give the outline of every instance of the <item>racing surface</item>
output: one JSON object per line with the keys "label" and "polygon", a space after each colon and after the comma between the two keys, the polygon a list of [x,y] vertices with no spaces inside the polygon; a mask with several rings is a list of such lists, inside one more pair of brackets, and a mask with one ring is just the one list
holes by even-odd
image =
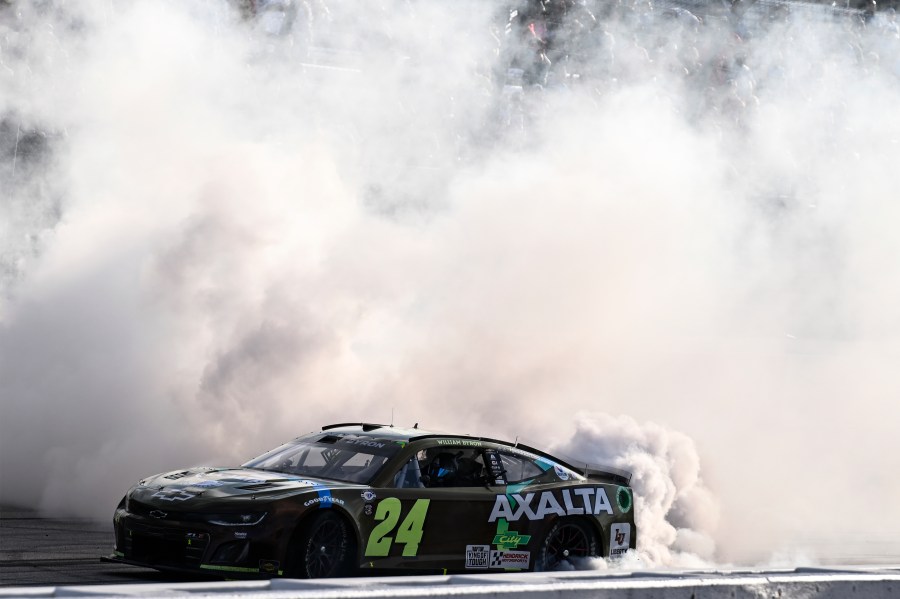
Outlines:
{"label": "racing surface", "polygon": [[292,599],[328,597],[463,597],[478,599],[503,596],[565,599],[579,597],[623,597],[663,599],[690,597],[713,599],[757,599],[761,597],[892,597],[900,593],[900,566],[769,569],[700,569],[600,570],[569,572],[524,573],[334,579],[314,581],[279,579],[268,581],[222,581],[190,582],[144,569],[99,562],[96,555],[110,547],[112,534],[107,523],[74,518],[39,518],[33,512],[0,507],[0,597],[155,597],[232,596]]}
{"label": "racing surface", "polygon": [[[107,555],[112,551],[113,535],[111,522],[62,517],[39,517],[34,511],[13,507],[0,507],[0,587],[7,588],[20,586],[39,587],[68,587],[84,585],[126,585],[146,583],[161,584],[208,580],[196,577],[188,578],[169,573],[161,573],[154,570],[100,561],[100,556]],[[874,573],[898,575],[897,559],[888,559],[884,556],[870,555],[870,565],[861,564],[857,559],[851,572],[870,570]],[[694,580],[700,572],[667,570],[644,572],[655,580],[660,578]],[[714,571],[713,578],[737,581],[746,576],[748,571]],[[643,578],[640,570],[634,573],[594,571],[599,575],[620,579],[624,576],[631,578]],[[790,575],[817,574],[819,570],[808,568],[800,568]],[[500,574],[494,582],[502,582],[505,577],[512,582],[519,581],[515,574]],[[820,570],[830,576],[834,568]],[[474,579],[477,575],[465,575]]]}
{"label": "racing surface", "polygon": [[113,534],[111,523],[77,518],[42,518],[32,511],[9,507],[0,507],[0,586],[98,584],[178,581],[177,577],[161,574],[154,570],[101,562],[99,556],[110,554],[113,544]]}
{"label": "racing surface", "polygon": [[[168,215],[155,215],[160,239],[148,240],[146,251],[114,252],[124,262],[111,264],[108,248],[120,238],[130,242],[132,221],[124,216],[100,236],[89,217],[81,221],[78,214],[104,215],[110,211],[93,197],[130,197],[135,180],[150,187],[149,198],[168,197],[169,187],[153,188],[154,179],[166,178],[152,172],[147,177],[145,159],[111,167],[107,160],[75,161],[71,170],[92,183],[79,194],[67,192],[66,202],[79,209],[64,215],[52,184],[26,231],[13,230],[23,247],[15,247],[16,259],[5,262],[0,255],[0,287],[20,285],[46,308],[32,310],[28,301],[10,301],[14,309],[0,339],[5,425],[3,471],[14,484],[4,485],[8,495],[1,500],[43,507],[59,507],[100,519],[43,517],[26,510],[0,507],[0,596],[19,596],[20,588],[38,589],[41,586],[159,584],[179,583],[186,579],[131,566],[100,562],[112,549],[111,504],[134,477],[162,469],[154,461],[197,461],[240,438],[250,445],[260,443],[242,409],[220,410],[219,396],[237,397],[251,414],[261,402],[258,394],[244,391],[256,388],[259,355],[271,356],[272,380],[284,382],[291,392],[266,404],[267,435],[279,435],[297,424],[281,416],[295,409],[295,396],[322,396],[325,404],[347,392],[329,381],[350,380],[359,388],[374,387],[372,381],[383,381],[382,371],[393,372],[394,356],[420,355],[422,346],[430,348],[415,364],[451,365],[448,371],[430,368],[410,372],[412,387],[432,389],[435,398],[456,397],[461,387],[471,404],[433,400],[428,417],[444,422],[459,419],[458,413],[477,414],[482,407],[492,423],[533,429],[589,401],[593,409],[629,410],[639,420],[650,418],[684,429],[687,435],[699,439],[695,457],[694,446],[683,437],[621,420],[596,417],[582,434],[572,437],[572,446],[596,452],[605,451],[611,437],[641,448],[642,463],[664,464],[644,480],[678,481],[678,494],[646,507],[647,520],[661,532],[654,547],[659,564],[685,566],[674,558],[697,551],[709,568],[721,568],[722,560],[748,560],[739,563],[760,563],[763,559],[769,567],[801,568],[812,564],[900,564],[897,507],[900,501],[892,474],[899,454],[891,414],[896,381],[890,375],[878,380],[878,371],[888,374],[898,346],[882,336],[880,323],[896,322],[889,310],[894,303],[882,293],[893,288],[888,267],[883,274],[870,267],[882,256],[896,256],[895,239],[877,225],[891,221],[880,210],[890,211],[895,183],[897,132],[889,119],[872,126],[866,116],[877,113],[878,106],[897,106],[895,91],[899,64],[890,48],[877,54],[866,45],[853,46],[855,53],[836,64],[845,65],[848,74],[839,77],[828,70],[820,82],[819,68],[799,70],[801,84],[788,84],[784,72],[765,61],[754,65],[759,79],[750,86],[738,61],[724,64],[703,61],[697,67],[710,67],[722,88],[697,86],[690,104],[703,109],[685,119],[671,117],[678,127],[669,127],[669,120],[644,119],[642,113],[620,109],[624,134],[575,137],[579,143],[570,144],[568,119],[553,119],[546,128],[547,144],[554,152],[546,152],[537,136],[538,122],[528,119],[532,107],[521,98],[534,99],[534,111],[552,113],[556,90],[536,91],[527,97],[519,74],[497,91],[503,118],[497,128],[509,132],[510,162],[519,168],[490,165],[478,181],[455,185],[469,197],[459,202],[463,216],[447,235],[446,228],[401,231],[402,222],[390,231],[404,233],[397,247],[385,240],[386,256],[400,259],[373,260],[368,250],[350,260],[346,271],[320,278],[317,266],[296,267],[294,250],[275,253],[290,256],[280,268],[271,268],[272,277],[221,277],[223,271],[243,272],[240,268],[222,268],[218,248],[235,248],[236,265],[263,263],[273,252],[269,248],[240,242],[255,237],[255,217],[259,222],[282,222],[281,203],[234,201],[234,212],[248,215],[248,230],[230,226],[229,209],[219,212],[208,199],[196,200],[187,196],[171,201],[186,206],[184,222]],[[717,201],[684,204],[688,213],[699,218],[669,218],[668,207],[677,203],[654,186],[635,190],[633,204],[641,208],[634,218],[617,219],[616,208],[603,215],[613,218],[595,218],[597,226],[554,251],[555,242],[547,244],[542,232],[578,229],[582,222],[595,222],[592,202],[558,197],[557,187],[542,182],[583,178],[572,197],[594,198],[595,181],[590,169],[570,168],[581,163],[580,154],[606,156],[602,170],[616,191],[617,172],[630,190],[632,181],[628,166],[639,167],[642,176],[646,166],[638,157],[621,164],[632,137],[652,140],[670,136],[674,151],[661,152],[653,162],[678,168],[654,168],[654,179],[666,182],[666,191],[684,189],[689,197],[697,180],[706,181],[704,170],[720,168],[722,181],[709,184]],[[361,147],[336,154],[334,162],[363,165],[348,168],[355,186],[347,196],[375,205],[371,213],[393,218],[395,202],[418,209],[416,203],[392,199],[409,194],[385,192],[394,172],[381,163],[381,140],[385,132],[360,125],[334,137],[343,147],[346,137]],[[184,349],[183,355],[156,344],[158,322],[172,322],[176,350],[184,337],[202,338],[206,331],[194,323],[206,322],[207,304],[181,300],[197,295],[191,282],[195,280],[221,280],[211,295],[215,298],[241,299],[246,288],[250,297],[284,293],[284,301],[272,303],[287,307],[282,313],[267,304],[256,313],[251,308],[208,327],[216,342]],[[367,211],[350,218],[341,213],[321,215],[317,204],[287,218],[284,228],[273,227],[271,239],[305,238],[307,222],[323,222],[322,246],[312,246],[310,254],[344,258],[346,239],[382,238],[361,224],[359,231],[344,220],[372,221]],[[288,134],[284,140],[289,143],[268,144],[266,130],[302,131],[271,100],[276,128],[267,122],[259,135],[229,134],[224,141],[237,147],[279,147],[258,159],[235,149],[235,156],[201,172],[196,181],[219,179],[219,172],[232,169],[235,163],[257,165],[261,179],[280,181],[283,149],[298,141]],[[319,322],[331,322],[316,310],[296,311],[294,291],[281,285],[282,280],[310,281],[310,288],[340,289],[326,295],[322,305],[353,306],[349,318],[339,313],[333,333],[326,325],[320,337],[351,340],[352,347],[363,348],[358,364],[368,364],[363,373],[333,358],[331,343],[310,343],[307,331],[319,331]],[[74,135],[60,143],[71,144],[73,156],[93,156],[88,147],[117,148],[118,132],[130,138],[131,110],[121,110],[126,119],[105,118],[109,99],[128,104],[116,94],[99,94],[93,103],[102,108],[73,114],[71,123],[100,121],[100,130],[116,133],[108,138],[89,135],[80,140]],[[198,156],[219,155],[220,135],[210,135],[209,147],[195,153],[172,151],[185,136],[177,134],[179,119],[159,119],[166,132],[171,121],[171,136],[135,136],[135,146],[149,146],[158,157],[173,154],[172,164],[196,164]],[[578,305],[557,304],[554,297],[567,295],[532,290],[531,281],[556,280],[546,274],[568,273],[572,254],[590,256],[582,272],[577,269],[559,283],[601,281],[596,288],[586,285]],[[387,314],[385,322],[409,322],[409,329],[386,327],[386,335],[378,324],[357,328],[356,306],[366,303],[356,298],[359,271],[372,272],[373,288],[400,288],[372,301],[371,314]],[[8,170],[22,178],[23,190],[33,182],[22,174],[38,152],[22,141],[30,139],[27,126],[6,127]],[[623,323],[613,335],[599,327],[596,346],[569,348],[571,339],[581,339],[585,322],[592,322],[598,305],[622,306],[615,319]],[[580,390],[570,400],[535,385],[530,376],[510,376],[503,364],[539,365],[538,372],[554,373],[549,382]],[[125,54],[128,71],[142,72],[132,66],[157,66],[167,82],[170,74],[190,73],[189,81],[200,68],[177,69],[194,46],[185,44],[177,60],[130,64],[137,57]],[[678,154],[691,155],[694,142],[708,143],[730,160],[733,156],[735,168],[705,159],[679,162],[673,159]],[[323,369],[325,386],[297,389],[294,382],[307,379],[306,372],[283,365],[322,361],[333,366]],[[754,216],[719,211],[717,197],[734,195],[746,199]],[[852,89],[860,82],[885,87],[885,103],[868,100],[874,94],[866,85],[860,94],[866,101],[827,91]],[[151,281],[151,290],[118,283],[121,273],[147,272],[147,265],[161,265],[145,281]],[[94,265],[79,266],[73,276],[68,263],[57,256],[79,256],[82,246],[93,248],[100,257]],[[676,523],[693,543],[690,546],[672,546],[668,514],[685,513],[693,516]],[[547,214],[535,220],[534,228],[495,228],[494,222],[505,222],[510,214]],[[370,120],[394,125],[413,122],[413,113],[378,112],[358,121],[367,125]],[[474,342],[457,331],[482,331],[486,322],[498,325],[498,344]],[[847,190],[830,191],[836,181],[860,181],[862,191],[889,184],[888,192],[872,193],[871,200]],[[483,231],[486,239],[496,237],[501,243],[484,243],[474,253],[457,251],[469,237],[454,232]],[[606,578],[652,578],[660,571],[649,570],[576,572]],[[182,24],[188,32],[219,43],[211,28],[191,25],[183,15],[178,19],[159,18],[163,25]],[[871,41],[877,19],[847,28],[847,39]],[[262,90],[241,78],[224,76],[230,88],[246,87],[266,99],[269,83],[253,80]],[[501,284],[495,290],[488,282],[505,279],[495,273],[528,272],[528,285]],[[809,159],[810,132],[825,131],[824,158]],[[170,113],[195,115],[190,109],[192,94],[172,95]],[[318,69],[343,77],[364,77],[362,69],[304,65],[303,70]],[[412,151],[396,151],[404,160],[407,154],[427,155],[416,134],[396,145]],[[561,163],[534,181],[518,172],[530,170],[545,159]],[[196,237],[211,231],[219,243],[199,244],[211,248],[210,256],[191,252]],[[520,331],[522,323],[541,322],[533,314],[560,314],[551,330],[542,326]],[[801,108],[795,112],[793,97],[836,98],[812,109]],[[606,347],[632,348],[610,363],[609,373],[595,367],[607,357]],[[105,60],[89,62],[90,69],[78,70],[78,82],[86,73],[117,73]],[[209,120],[212,124],[244,122],[240,111],[222,111]],[[343,111],[321,108],[323,128],[345,121]],[[440,160],[410,161],[408,171],[429,171],[443,168]],[[420,243],[436,246],[435,259],[420,271]],[[414,299],[414,305],[428,308],[414,311],[396,311],[394,294]],[[659,240],[658,255],[677,257],[654,263],[641,240]],[[443,97],[445,80],[455,80],[454,76],[435,77],[426,97]],[[651,33],[634,50],[643,59],[658,47]],[[39,249],[56,244],[46,266],[30,268],[28,260],[38,261]],[[773,124],[795,120],[809,125],[808,129],[785,128],[788,135],[769,130]],[[448,289],[482,289],[485,302],[473,301],[468,293],[456,299]],[[629,314],[634,297],[667,298]],[[106,172],[122,172],[128,186],[104,185]],[[672,15],[687,20],[679,29],[692,34],[697,28],[693,17],[677,10]],[[609,389],[616,406],[593,400],[593,389]],[[750,42],[741,46],[739,58],[767,55]],[[722,406],[726,396],[756,418],[734,418],[734,405]],[[682,568],[658,574],[672,580],[698,575]],[[66,272],[57,284],[40,285],[42,273]],[[700,451],[712,459],[709,477],[700,477]],[[543,160],[533,162],[519,158],[520,147],[536,146],[531,152]],[[717,223],[731,222],[731,232],[704,237],[705,230],[716,231]],[[506,402],[497,402],[497,389],[503,389],[502,398],[515,398],[520,409],[506,410]],[[586,123],[610,125],[619,119],[571,120],[586,130]],[[169,56],[148,42],[142,55],[157,58]],[[495,146],[471,142],[470,154],[493,151]],[[144,293],[161,300],[162,308],[148,311]],[[627,277],[617,286],[617,276],[596,277],[632,271],[639,273],[633,281]],[[143,214],[140,203],[126,204],[122,214]],[[666,322],[694,322],[685,332],[679,327],[669,332]],[[605,98],[634,100],[609,86]],[[565,422],[545,434],[568,438]],[[731,256],[730,247],[769,248]],[[390,94],[367,101],[374,106],[390,105]],[[58,220],[66,223],[64,234],[49,240]],[[458,364],[483,364],[458,377]],[[828,64],[828,45],[811,65]],[[791,139],[805,139],[796,148],[800,159],[795,166]],[[607,289],[625,290],[617,301],[608,300]],[[288,323],[261,338],[259,331],[268,332],[270,322]],[[809,413],[831,416],[812,427]],[[737,280],[755,281],[739,292],[732,290]],[[717,273],[692,285],[695,272]],[[442,322],[448,314],[463,315],[459,322],[451,318],[445,332]],[[680,255],[682,239],[698,250]],[[614,72],[630,72],[627,62],[614,63]],[[696,410],[683,410],[684,398],[694,398]],[[382,346],[394,351],[384,363],[375,358],[383,354]],[[744,306],[753,305],[757,318],[745,318]],[[710,310],[695,298],[717,298]],[[525,344],[519,341],[529,337],[548,340],[541,344]],[[804,113],[821,116],[821,122],[796,118]],[[722,527],[717,529],[717,503],[723,506]],[[727,261],[697,259],[701,255],[730,257]],[[526,240],[509,252],[507,239]],[[206,431],[225,429],[224,442]],[[479,276],[458,278],[457,271],[475,271]],[[596,239],[622,240],[610,246],[594,243]],[[334,182],[322,176],[321,188],[331,190]],[[416,131],[436,127],[423,118]],[[867,392],[858,397],[858,381],[865,380]],[[333,281],[347,276],[347,291]],[[633,333],[659,328],[666,334]],[[785,115],[760,122],[758,106],[763,116]],[[641,384],[645,379],[655,378],[653,389]],[[587,148],[567,155],[569,145]],[[265,391],[277,397],[280,383]],[[422,69],[403,79],[421,79]],[[36,290],[18,281],[38,281]],[[457,123],[447,127],[456,141]],[[159,396],[175,397],[168,403],[155,401]],[[221,95],[218,79],[208,84]],[[769,165],[770,148],[780,148]],[[489,264],[484,272],[468,265]],[[732,443],[735,438],[754,440],[745,444]],[[647,352],[646,347],[678,348]],[[33,465],[45,461],[50,467],[35,469]],[[533,266],[547,263],[545,274]],[[405,289],[398,280],[407,279],[411,287]],[[766,144],[738,141],[767,139]],[[134,340],[150,339],[132,349]],[[159,357],[173,355],[172,365]],[[811,547],[812,555],[794,549]],[[63,130],[56,122],[47,131]],[[629,144],[619,146],[620,138],[629,138]],[[180,381],[173,392],[168,381]],[[846,486],[851,493],[830,490]],[[859,222],[849,215],[866,214]],[[647,377],[648,372],[664,373],[659,377]],[[30,423],[39,421],[43,425],[33,430]],[[112,29],[120,35],[132,28]],[[436,285],[421,285],[421,281],[438,281]],[[506,422],[517,413],[520,422]],[[517,259],[492,259],[513,254]],[[48,373],[69,373],[69,376],[49,376]],[[707,377],[708,372],[722,373],[720,377]],[[578,95],[577,89],[557,91]],[[180,273],[200,273],[201,276],[181,276]],[[668,279],[668,273],[688,273]],[[263,193],[249,193],[251,197],[266,197]],[[628,240],[637,241],[630,253]],[[846,166],[860,162],[864,169]],[[272,165],[271,169],[259,168],[259,163]],[[254,96],[247,103],[259,107]],[[485,185],[482,179],[502,183]],[[842,198],[854,198],[846,207]],[[758,237],[744,231],[762,231]],[[705,313],[721,315],[707,320]],[[709,164],[693,169],[694,162]],[[684,286],[686,293],[671,293]],[[50,142],[33,142],[33,148]],[[442,137],[433,145],[440,150]],[[452,211],[442,218],[455,219]],[[504,356],[499,366],[494,356]],[[779,298],[771,303],[760,298]],[[404,272],[398,278],[392,271]]]}

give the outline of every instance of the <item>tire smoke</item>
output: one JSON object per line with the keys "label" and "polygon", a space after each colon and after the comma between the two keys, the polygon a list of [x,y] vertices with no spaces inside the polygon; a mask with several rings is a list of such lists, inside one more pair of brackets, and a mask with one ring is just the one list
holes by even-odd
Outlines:
{"label": "tire smoke", "polygon": [[628,568],[663,566],[692,568],[712,565],[716,557],[714,537],[719,517],[719,507],[716,499],[701,477],[700,457],[694,442],[685,435],[652,423],[640,424],[628,416],[615,417],[607,414],[579,414],[574,436],[556,450],[591,463],[613,466],[631,472],[635,503],[635,522],[639,535],[637,553],[630,552],[621,563],[596,560],[595,567],[619,566]]}
{"label": "tire smoke", "polygon": [[[207,0],[88,0],[0,3],[0,483],[0,502],[107,519],[126,488],[148,474],[196,464],[236,464],[329,421],[389,421],[431,429],[553,444],[634,470],[643,564],[752,563],[783,555],[834,561],[870,561],[900,555],[900,447],[896,436],[900,329],[896,166],[900,158],[900,37],[888,12],[862,22],[807,8],[777,19],[705,20],[619,2],[591,21],[567,19],[555,35],[584,41],[570,58],[534,55],[534,39],[508,40],[496,6],[483,3],[309,1],[292,36],[276,35],[226,2]],[[504,74],[514,58],[533,70]]]}

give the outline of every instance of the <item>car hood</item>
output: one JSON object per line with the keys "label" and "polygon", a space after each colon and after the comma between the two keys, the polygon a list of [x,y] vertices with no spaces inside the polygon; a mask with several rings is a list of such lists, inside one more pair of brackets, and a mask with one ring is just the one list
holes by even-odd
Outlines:
{"label": "car hood", "polygon": [[191,503],[197,499],[222,499],[226,498],[269,499],[305,492],[313,493],[340,488],[366,488],[362,485],[290,475],[282,473],[243,468],[219,468],[199,467],[156,475],[143,480],[131,490],[130,497],[141,502],[174,507]]}

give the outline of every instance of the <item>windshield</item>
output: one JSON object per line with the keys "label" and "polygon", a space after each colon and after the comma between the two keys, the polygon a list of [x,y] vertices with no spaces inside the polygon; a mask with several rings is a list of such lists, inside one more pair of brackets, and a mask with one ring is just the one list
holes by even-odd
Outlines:
{"label": "windshield", "polygon": [[401,449],[401,445],[388,441],[383,441],[352,435],[322,435],[316,438],[299,438],[244,464],[243,467],[279,472],[291,475],[321,478],[353,483],[365,484],[371,481],[391,458]]}

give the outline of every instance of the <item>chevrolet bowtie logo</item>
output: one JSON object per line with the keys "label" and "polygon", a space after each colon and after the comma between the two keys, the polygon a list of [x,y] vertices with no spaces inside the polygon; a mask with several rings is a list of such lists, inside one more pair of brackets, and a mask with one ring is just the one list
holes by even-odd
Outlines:
{"label": "chevrolet bowtie logo", "polygon": [[163,519],[167,517],[167,513],[159,510],[153,510],[148,514],[152,517],[158,519]]}

